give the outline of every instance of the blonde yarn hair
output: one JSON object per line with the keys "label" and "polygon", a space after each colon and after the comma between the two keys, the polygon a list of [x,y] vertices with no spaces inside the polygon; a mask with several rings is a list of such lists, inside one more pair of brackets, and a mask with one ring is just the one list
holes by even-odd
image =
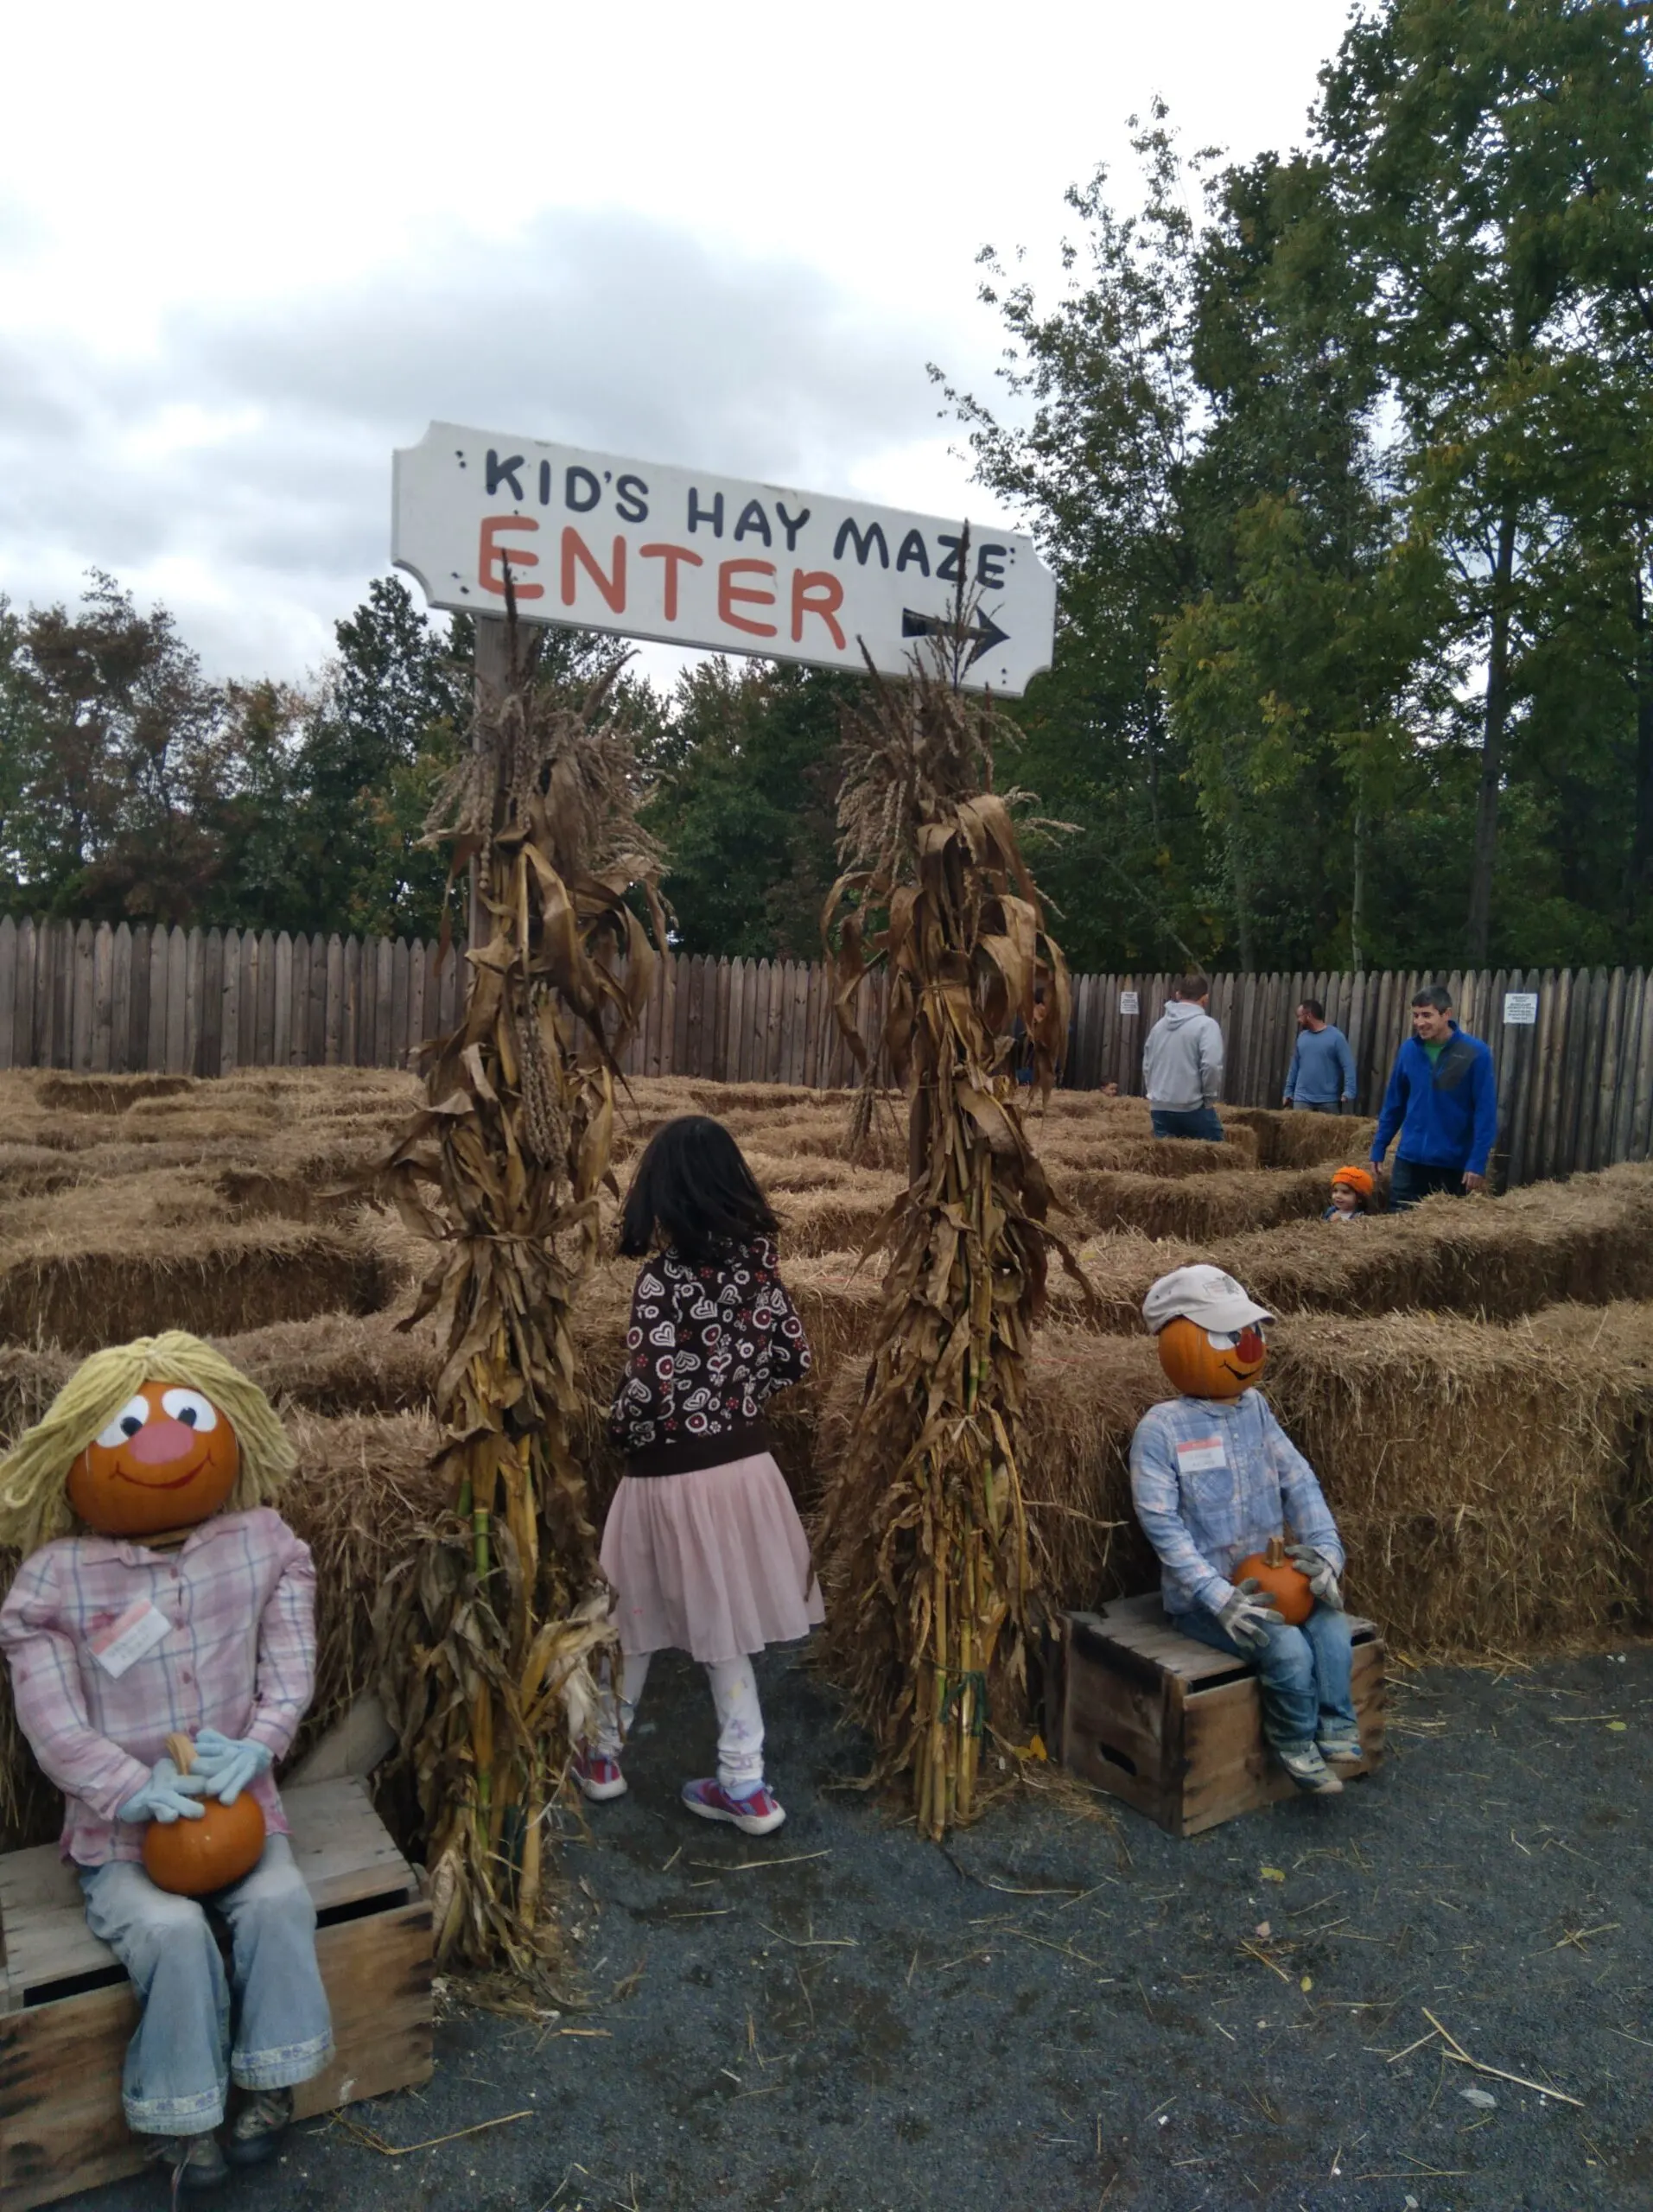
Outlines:
{"label": "blonde yarn hair", "polygon": [[225,1510],[244,1510],[271,1500],[296,1466],[296,1453],[264,1391],[211,1345],[185,1332],[171,1332],[99,1351],[87,1358],[64,1386],[42,1419],[0,1458],[0,1543],[28,1555],[76,1525],[65,1486],[73,1461],[145,1383],[173,1384],[195,1389],[221,1408],[237,1430],[241,1465]]}

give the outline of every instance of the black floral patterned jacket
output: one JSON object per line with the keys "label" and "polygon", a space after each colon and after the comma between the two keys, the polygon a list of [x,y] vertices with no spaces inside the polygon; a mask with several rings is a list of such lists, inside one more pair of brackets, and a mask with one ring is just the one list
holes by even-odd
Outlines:
{"label": "black floral patterned jacket", "polygon": [[772,1393],[806,1376],[813,1363],[802,1324],[781,1282],[772,1242],[762,1236],[717,1263],[694,1268],[672,1248],[649,1259],[639,1272],[633,1296],[625,1374],[610,1412],[610,1433],[626,1452],[628,1474],[650,1478],[688,1472],[767,1451],[771,1438],[761,1409]]}

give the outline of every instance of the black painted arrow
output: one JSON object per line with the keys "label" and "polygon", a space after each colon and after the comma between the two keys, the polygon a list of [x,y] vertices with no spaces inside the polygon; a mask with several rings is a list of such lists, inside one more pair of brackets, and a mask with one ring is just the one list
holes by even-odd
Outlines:
{"label": "black painted arrow", "polygon": [[979,658],[1008,639],[1008,636],[985,611],[979,610],[977,624],[961,626],[945,617],[902,610],[902,635],[904,639],[934,637],[973,644],[965,666],[973,666]]}

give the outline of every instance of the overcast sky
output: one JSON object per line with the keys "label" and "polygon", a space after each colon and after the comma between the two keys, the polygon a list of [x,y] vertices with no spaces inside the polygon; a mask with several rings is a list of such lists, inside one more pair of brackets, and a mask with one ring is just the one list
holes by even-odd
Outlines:
{"label": "overcast sky", "polygon": [[975,297],[978,248],[1027,246],[1045,273],[1064,228],[1063,190],[1107,162],[1123,200],[1134,194],[1126,118],[1161,93],[1187,148],[1216,143],[1237,158],[1300,142],[1319,67],[1341,38],[1346,0],[1190,0],[1139,8],[1109,0],[1026,0],[1007,8],[889,0],[822,7],[545,3],[513,10],[294,0],[271,10],[85,1],[9,16],[0,155],[0,591],[19,604],[73,596],[93,564],[172,607],[214,675],[303,677],[332,647],[332,626],[388,564],[391,453],[439,417],[989,521],[993,508],[957,458],[925,363],[986,388],[1003,340]]}

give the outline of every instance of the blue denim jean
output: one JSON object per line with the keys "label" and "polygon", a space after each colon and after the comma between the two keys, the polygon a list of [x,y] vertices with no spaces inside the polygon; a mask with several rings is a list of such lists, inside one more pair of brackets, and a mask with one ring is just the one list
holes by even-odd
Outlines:
{"label": "blue denim jean", "polygon": [[1152,1132],[1155,1138],[1189,1138],[1213,1141],[1224,1141],[1224,1128],[1214,1106],[1204,1105],[1193,1109],[1150,1109]]}
{"label": "blue denim jean", "polygon": [[1392,1167],[1389,1203],[1391,1211],[1409,1211],[1425,1198],[1440,1192],[1459,1197],[1465,1196],[1462,1167],[1417,1163],[1397,1156]]}
{"label": "blue denim jean", "polygon": [[1319,1734],[1358,1732],[1351,1692],[1351,1638],[1346,1613],[1316,1605],[1301,1629],[1283,1624],[1270,1630],[1262,1649],[1243,1647],[1227,1635],[1213,1615],[1203,1612],[1173,1617],[1172,1625],[1182,1634],[1255,1663],[1258,1672],[1265,1737],[1277,1750],[1299,1751],[1313,1744]]}
{"label": "blue denim jean", "polygon": [[[222,2123],[229,2080],[253,2091],[294,2086],[321,2072],[333,2052],[330,2013],[315,1955],[314,1906],[285,1835],[270,1835],[258,1864],[242,1880],[202,1902],[161,1891],[137,1862],[119,1861],[79,1870],[89,1926],[112,1949],[135,1984],[142,2016],[124,2063],[123,2096],[126,2123],[135,2133],[168,2135],[205,2133]],[[232,1997],[209,1911],[228,1924],[237,2007],[232,2040]]]}

